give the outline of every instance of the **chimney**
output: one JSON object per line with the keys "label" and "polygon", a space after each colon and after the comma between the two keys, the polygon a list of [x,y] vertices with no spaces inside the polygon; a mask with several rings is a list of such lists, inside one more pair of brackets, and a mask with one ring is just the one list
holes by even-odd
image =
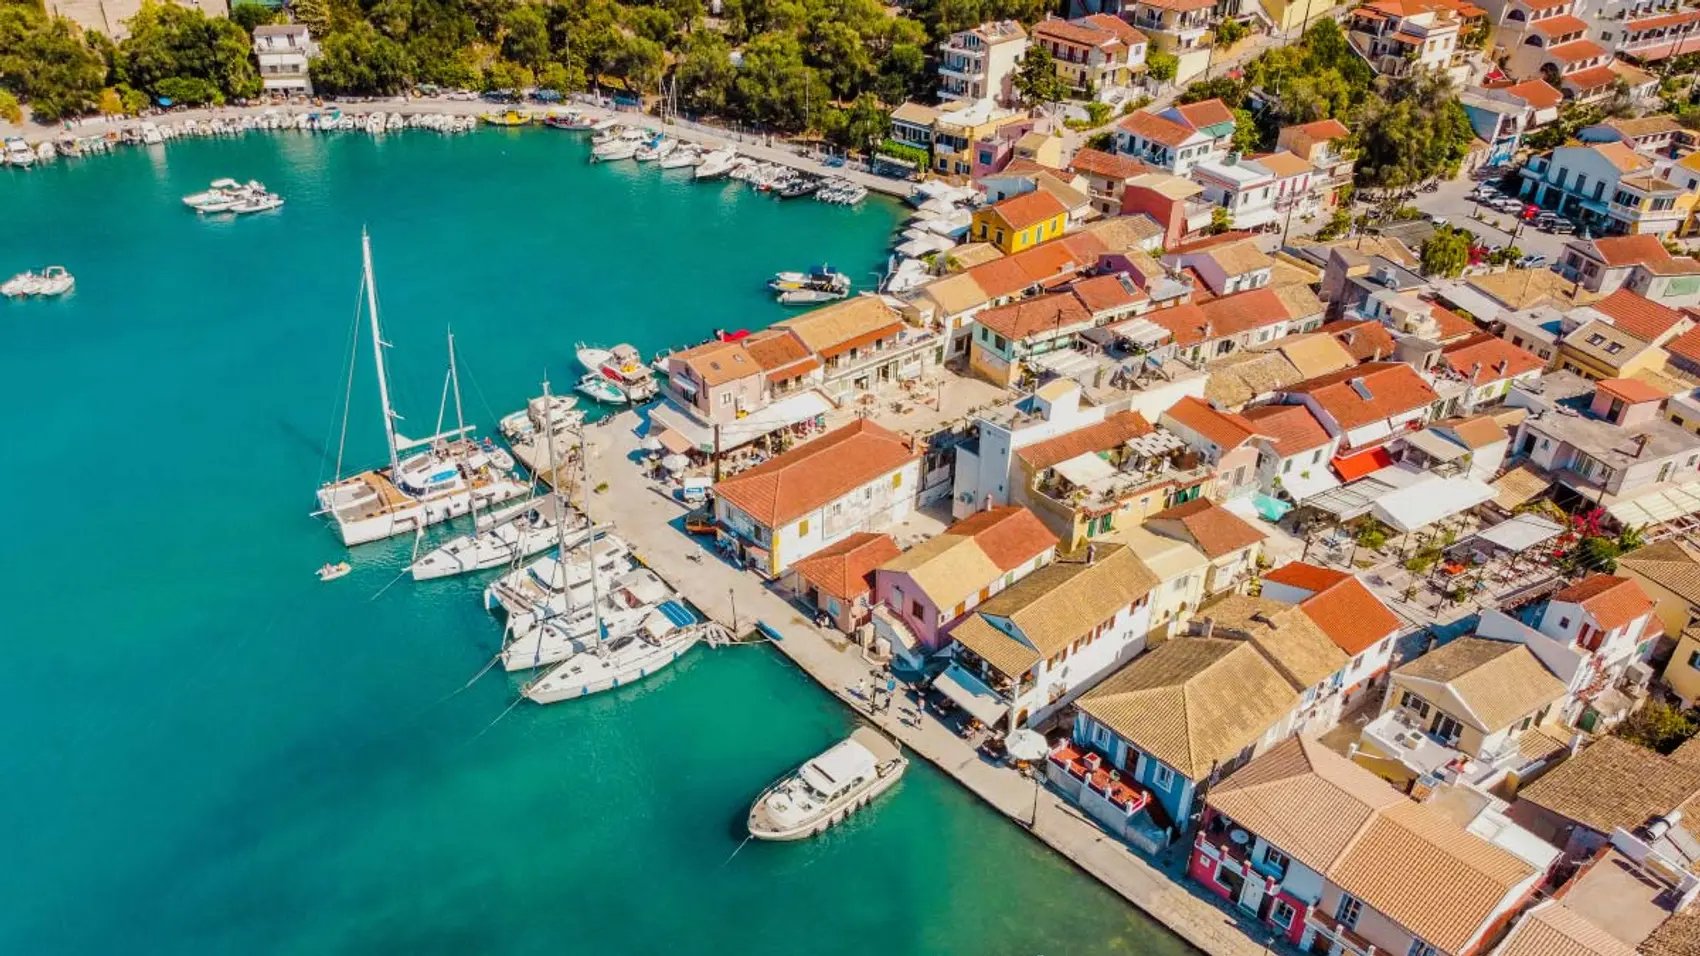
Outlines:
{"label": "chimney", "polygon": [[1362,377],[1354,377],[1349,380],[1349,384],[1356,394],[1362,399],[1366,401],[1373,399],[1373,394]]}
{"label": "chimney", "polygon": [[1481,364],[1478,362],[1472,364],[1469,380],[1474,385],[1478,380],[1479,374],[1481,370]]}
{"label": "chimney", "polygon": [[1509,365],[1508,359],[1501,359],[1495,366],[1496,375],[1502,376],[1508,371]]}
{"label": "chimney", "polygon": [[1382,360],[1382,352],[1379,346],[1377,346],[1373,354],[1372,361],[1379,362]]}
{"label": "chimney", "polygon": [[1646,434],[1635,435],[1635,441],[1636,449],[1634,457],[1638,459],[1644,453],[1650,437]]}
{"label": "chimney", "polygon": [[1349,347],[1354,342],[1356,333],[1355,330],[1348,330],[1342,335],[1343,344]]}

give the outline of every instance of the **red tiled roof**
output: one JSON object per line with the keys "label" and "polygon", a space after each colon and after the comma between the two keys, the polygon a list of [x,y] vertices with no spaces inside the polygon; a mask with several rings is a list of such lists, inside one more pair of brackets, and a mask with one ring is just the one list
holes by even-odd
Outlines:
{"label": "red tiled roof", "polygon": [[[1609,85],[1615,81],[1618,74],[1608,66],[1601,66],[1582,70],[1562,76],[1563,85],[1577,90],[1588,91]],[[1589,41],[1577,41],[1577,43],[1589,43]],[[1574,46],[1577,44],[1567,44],[1564,46]]]}
{"label": "red tiled roof", "polygon": [[1113,34],[1126,44],[1135,45],[1147,41],[1146,35],[1119,17],[1113,15],[1100,13],[1086,16],[1077,21],[1089,24],[1099,29]]}
{"label": "red tiled roof", "polygon": [[1686,318],[1682,313],[1650,300],[1625,288],[1621,288],[1606,297],[1591,304],[1592,308],[1611,317],[1614,325],[1636,338],[1652,344]]}
{"label": "red tiled roof", "polygon": [[1242,230],[1225,232],[1177,244],[1164,252],[1165,256],[1179,256],[1248,239],[1254,239],[1257,234],[1251,231]]}
{"label": "red tiled roof", "polygon": [[1020,230],[1066,214],[1067,210],[1055,197],[1045,190],[1036,189],[1031,192],[1021,194],[1004,200],[992,206],[991,210],[1013,229]]}
{"label": "red tiled roof", "polygon": [[791,566],[799,575],[823,592],[847,602],[872,591],[872,570],[902,553],[889,535],[860,532],[796,562]]}
{"label": "red tiled roof", "polygon": [[1000,506],[979,512],[952,525],[943,534],[972,537],[985,555],[1003,572],[1011,571],[1058,544],[1058,538],[1029,509],[1019,506]]}
{"label": "red tiled roof", "polygon": [[1613,378],[1601,380],[1596,383],[1596,389],[1630,404],[1663,401],[1669,397],[1667,393],[1649,384],[1636,379]]}
{"label": "red tiled roof", "polygon": [[1652,611],[1654,606],[1634,579],[1596,573],[1558,592],[1552,600],[1579,604],[1607,631],[1623,626]]}
{"label": "red tiled roof", "polygon": [[1169,331],[1175,345],[1182,348],[1205,341],[1210,334],[1210,323],[1200,306],[1189,303],[1170,308],[1153,311],[1143,317]]}
{"label": "red tiled roof", "polygon": [[1328,445],[1330,437],[1308,408],[1302,405],[1266,405],[1247,409],[1241,414],[1251,425],[1257,434],[1269,439],[1274,452],[1283,458]]}
{"label": "red tiled roof", "polygon": [[1534,21],[1529,25],[1534,30],[1548,37],[1554,37],[1585,33],[1588,25],[1581,19],[1571,15],[1562,15],[1542,20]]}
{"label": "red tiled roof", "polygon": [[1051,333],[1058,329],[1092,324],[1092,314],[1080,300],[1070,293],[1052,293],[1023,300],[977,313],[974,321],[1008,339],[1019,341],[1043,333]]}
{"label": "red tiled roof", "polygon": [[[1584,38],[1561,44],[1557,46],[1548,48],[1546,52],[1548,56],[1567,63],[1585,60],[1605,55],[1607,51],[1596,42]],[[1573,77],[1565,77],[1566,82]],[[1607,66],[1600,69],[1609,69]]]}
{"label": "red tiled roof", "polygon": [[1431,314],[1436,321],[1439,331],[1439,340],[1443,343],[1459,338],[1474,335],[1482,331],[1475,323],[1433,301],[1427,301]]}
{"label": "red tiled roof", "polygon": [[1131,439],[1152,433],[1155,429],[1139,412],[1125,411],[1108,416],[1103,422],[1017,449],[1016,453],[1036,471],[1044,469],[1082,454],[1101,452],[1114,448]]}
{"label": "red tiled roof", "polygon": [[1598,238],[1591,242],[1599,257],[1608,267],[1620,267],[1636,263],[1671,258],[1657,236],[1649,234]]}
{"label": "red tiled roof", "polygon": [[1700,18],[1700,11],[1688,10],[1626,21],[1625,27],[1627,31],[1632,33],[1672,26],[1690,22]]}
{"label": "red tiled roof", "polygon": [[1137,111],[1121,119],[1118,124],[1120,129],[1168,147],[1178,147],[1195,134],[1195,130],[1176,122],[1146,111]]}
{"label": "red tiled roof", "polygon": [[1164,415],[1216,445],[1224,452],[1236,449],[1252,438],[1255,432],[1249,422],[1237,415],[1221,412],[1203,399],[1189,396],[1183,398],[1168,409]]}
{"label": "red tiled roof", "polygon": [[1101,176],[1114,180],[1124,181],[1149,171],[1151,167],[1134,157],[1087,148],[1076,152],[1069,165],[1070,170],[1075,172]]}
{"label": "red tiled roof", "polygon": [[1199,306],[1208,322],[1214,337],[1234,335],[1275,324],[1292,318],[1281,298],[1269,286],[1233,294],[1214,299]]}
{"label": "red tiled roof", "polygon": [[1230,109],[1218,98],[1173,107],[1193,128],[1198,129],[1223,123],[1234,123],[1235,119]]}
{"label": "red tiled roof", "polygon": [[[1288,387],[1290,393],[1310,395],[1344,429],[1350,429],[1412,411],[1436,400],[1436,393],[1409,364],[1384,362],[1366,364],[1317,377]],[[1353,382],[1360,383],[1368,398],[1355,387]]]}
{"label": "red tiled roof", "polygon": [[971,267],[967,272],[989,300],[1012,296],[1034,284],[1034,281],[1013,257],[1005,257]]}
{"label": "red tiled roof", "polygon": [[1401,629],[1400,619],[1378,598],[1354,577],[1348,577],[1303,601],[1298,606],[1342,651],[1349,655],[1360,654]]}
{"label": "red tiled roof", "polygon": [[1209,557],[1213,559],[1259,543],[1264,540],[1264,534],[1228,509],[1217,505],[1207,498],[1198,498],[1153,514],[1149,521],[1176,521],[1183,527],[1195,545]]}
{"label": "red tiled roof", "polygon": [[1070,44],[1087,47],[1096,47],[1119,41],[1117,36],[1096,26],[1080,21],[1069,21],[1057,18],[1052,18],[1041,21],[1033,26],[1031,33],[1035,37],[1044,37]]}
{"label": "red tiled roof", "polygon": [[1319,592],[1349,578],[1349,574],[1333,569],[1326,568],[1300,561],[1294,561],[1273,569],[1263,575],[1263,581],[1270,581],[1303,590]]}
{"label": "red tiled roof", "polygon": [[1317,330],[1331,335],[1359,362],[1384,359],[1393,356],[1395,345],[1391,334],[1382,323],[1370,320],[1355,321],[1347,320],[1337,320],[1323,325]]}
{"label": "red tiled roof", "polygon": [[1118,273],[1093,277],[1075,282],[1071,287],[1073,294],[1094,314],[1128,306],[1148,299],[1148,295],[1124,273]]}
{"label": "red tiled roof", "polygon": [[[1521,99],[1537,110],[1557,107],[1563,101],[1563,94],[1540,79],[1532,79],[1527,81],[1503,88],[1503,91]],[[1567,4],[1570,0],[1561,0]]]}
{"label": "red tiled roof", "polygon": [[1327,119],[1300,125],[1296,127],[1311,139],[1323,141],[1350,135],[1350,129],[1336,119]]}
{"label": "red tiled roof", "polygon": [[1665,344],[1664,348],[1668,353],[1685,358],[1692,362],[1700,364],[1700,325],[1683,333]]}
{"label": "red tiled roof", "polygon": [[714,494],[734,505],[767,528],[778,528],[916,459],[918,453],[902,437],[866,419],[860,419],[715,485]]}
{"label": "red tiled roof", "polygon": [[1544,368],[1546,363],[1536,355],[1502,338],[1484,332],[1443,350],[1442,358],[1452,370],[1467,377],[1476,375],[1474,383],[1478,385],[1511,378]]}

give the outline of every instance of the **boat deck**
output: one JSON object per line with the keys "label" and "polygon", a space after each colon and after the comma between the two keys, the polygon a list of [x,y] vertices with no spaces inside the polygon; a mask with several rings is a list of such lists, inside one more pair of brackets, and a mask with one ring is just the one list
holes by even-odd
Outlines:
{"label": "boat deck", "polygon": [[863,746],[873,755],[878,766],[882,766],[901,756],[901,750],[892,740],[874,728],[865,725],[859,727],[850,735],[850,739]]}
{"label": "boat deck", "polygon": [[352,477],[349,481],[358,481],[376,495],[376,499],[364,499],[356,510],[339,510],[337,514],[345,520],[363,520],[412,506],[416,502],[401,491],[388,477],[376,471],[368,471]]}

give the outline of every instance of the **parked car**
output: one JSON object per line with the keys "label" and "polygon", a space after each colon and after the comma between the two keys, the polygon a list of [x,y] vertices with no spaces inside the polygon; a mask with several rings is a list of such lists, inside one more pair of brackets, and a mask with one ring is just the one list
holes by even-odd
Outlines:
{"label": "parked car", "polygon": [[1449,221],[1447,217],[1432,214],[1427,217],[1427,221],[1437,228],[1448,226]]}
{"label": "parked car", "polygon": [[1547,263],[1547,257],[1539,253],[1526,255],[1517,260],[1516,265],[1519,268],[1530,269],[1544,267]]}
{"label": "parked car", "polygon": [[1554,233],[1560,235],[1572,235],[1577,231],[1575,225],[1567,220],[1561,219],[1552,225],[1551,230]]}

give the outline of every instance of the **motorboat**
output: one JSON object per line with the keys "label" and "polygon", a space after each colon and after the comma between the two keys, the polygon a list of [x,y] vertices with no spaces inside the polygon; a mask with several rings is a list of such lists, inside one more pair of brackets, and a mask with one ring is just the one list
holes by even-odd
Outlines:
{"label": "motorboat", "polygon": [[41,276],[32,271],[26,271],[15,276],[0,286],[0,295],[10,298],[19,298],[36,295],[42,284]]}
{"label": "motorboat", "polygon": [[414,534],[426,527],[528,495],[531,486],[513,475],[514,461],[509,453],[473,436],[473,429],[460,420],[453,429],[440,430],[452,386],[457,418],[461,402],[452,333],[449,338],[449,367],[437,434],[417,440],[400,435],[394,426],[398,418],[391,405],[384,352],[386,345],[380,327],[369,239],[362,234],[363,271],[362,304],[368,315],[382,420],[389,465],[341,477],[343,448],[339,446],[337,476],[317,490],[318,515],[326,517],[335,525],[345,545],[353,546],[401,534]]}
{"label": "motorboat", "polygon": [[458,536],[415,561],[409,569],[414,580],[422,581],[505,566],[548,549],[564,536],[570,547],[582,542],[590,533],[589,523],[558,494],[551,493],[480,517],[484,527],[475,534]]}
{"label": "motorboat", "polygon": [[75,278],[63,266],[48,266],[39,274],[37,286],[33,294],[46,297],[52,297],[66,294],[74,288]]}
{"label": "motorboat", "polygon": [[521,694],[536,703],[547,704],[582,697],[631,685],[666,669],[704,639],[710,625],[701,624],[690,610],[677,600],[666,600],[655,606],[631,632],[600,642],[592,648],[575,653],[523,688]]}
{"label": "motorboat", "polygon": [[850,293],[851,283],[847,276],[827,265],[814,266],[808,273],[780,272],[769,282],[769,288],[776,293],[778,301],[784,304],[812,304],[844,299]]}
{"label": "motorboat", "polygon": [[243,215],[269,211],[279,208],[284,204],[283,198],[274,194],[262,192],[248,195],[230,207],[227,211],[236,215]]}
{"label": "motorboat", "polygon": [[502,127],[517,127],[529,125],[532,121],[531,114],[515,109],[508,109],[500,112],[489,112],[480,114],[480,119],[487,124]]}
{"label": "motorboat", "polygon": [[703,161],[703,153],[701,147],[693,143],[682,143],[669,154],[659,159],[658,166],[662,169],[669,169],[699,166]]}
{"label": "motorboat", "polygon": [[15,166],[26,167],[32,166],[36,161],[37,157],[35,152],[22,137],[9,137],[4,140],[4,157],[7,164]]}
{"label": "motorboat", "polygon": [[591,161],[614,161],[632,158],[640,147],[648,141],[651,135],[648,131],[637,127],[632,127],[627,129],[618,136],[593,147]]}
{"label": "motorboat", "polygon": [[327,563],[315,572],[319,581],[326,582],[338,579],[345,576],[351,572],[352,568],[348,561],[333,563]]}
{"label": "motorboat", "polygon": [[587,131],[596,127],[598,121],[588,114],[569,111],[565,113],[550,115],[543,120],[544,125],[557,129],[572,131]]}
{"label": "motorboat", "polygon": [[619,344],[608,350],[605,359],[596,370],[617,386],[628,402],[644,402],[660,391],[653,370],[643,362],[641,355],[636,348],[628,344]]}
{"label": "motorboat", "polygon": [[702,157],[702,161],[696,168],[694,172],[694,178],[700,180],[711,180],[727,176],[733,164],[739,158],[734,150],[728,146],[708,153]]}
{"label": "motorboat", "polygon": [[776,195],[782,199],[797,198],[814,194],[822,187],[822,181],[819,177],[801,174],[794,177],[782,188],[776,191]]}
{"label": "motorboat", "polygon": [[576,391],[602,404],[620,405],[627,404],[630,400],[620,386],[600,373],[591,371],[579,380]]}
{"label": "motorboat", "polygon": [[222,178],[212,182],[207,190],[183,197],[183,203],[198,212],[222,212],[232,207],[249,191],[249,187],[229,178]]}
{"label": "motorboat", "polygon": [[583,423],[584,414],[576,409],[577,399],[569,394],[532,397],[525,408],[503,417],[498,424],[499,433],[511,444],[529,444],[545,433],[545,427],[556,436],[566,435]]}
{"label": "motorboat", "polygon": [[658,134],[655,137],[638,148],[633,157],[637,162],[642,163],[660,160],[673,152],[678,146],[677,141]]}
{"label": "motorboat", "polygon": [[748,831],[753,838],[774,841],[791,841],[817,835],[838,824],[894,786],[909,764],[897,745],[872,728],[860,726],[850,737],[805,763],[763,791],[751,807],[748,817]]}
{"label": "motorboat", "polygon": [[612,358],[611,350],[580,342],[575,346],[575,358],[582,367],[588,371],[597,372]]}
{"label": "motorboat", "polygon": [[[630,635],[642,627],[650,613],[664,602],[677,600],[674,592],[649,568],[631,568],[627,560],[628,569],[610,582],[600,575],[593,585],[574,594],[574,601],[552,608],[548,617],[538,619],[536,626],[524,631],[510,629],[511,636],[502,653],[503,666],[508,672],[552,665],[591,650],[601,644]],[[609,585],[606,594],[596,594],[604,583]]]}

